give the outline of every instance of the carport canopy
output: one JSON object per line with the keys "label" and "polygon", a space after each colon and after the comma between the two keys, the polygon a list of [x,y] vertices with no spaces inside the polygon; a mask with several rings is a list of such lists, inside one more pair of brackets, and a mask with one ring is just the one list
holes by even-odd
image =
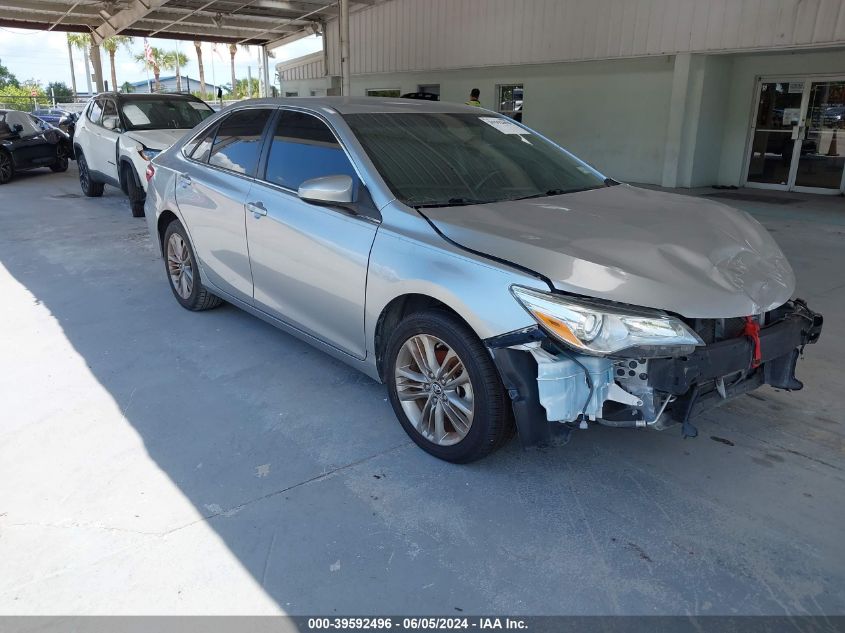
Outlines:
{"label": "carport canopy", "polygon": [[[38,30],[90,33],[95,45],[114,35],[121,35],[257,45],[262,47],[265,93],[269,91],[268,50],[322,30],[328,19],[337,18],[341,8],[335,0],[48,0],[0,0],[0,26]],[[351,11],[374,3],[379,0],[347,0]],[[95,59],[94,67],[97,78],[98,90],[102,90],[100,59]],[[99,57],[98,47],[92,47],[92,55]]]}

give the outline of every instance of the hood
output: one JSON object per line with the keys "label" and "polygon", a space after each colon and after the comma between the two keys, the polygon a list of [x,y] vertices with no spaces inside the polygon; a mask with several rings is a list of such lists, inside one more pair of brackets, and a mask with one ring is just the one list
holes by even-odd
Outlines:
{"label": "hood", "polygon": [[516,263],[548,277],[559,290],[609,300],[670,311],[690,318],[724,318],[756,314],[779,306],[791,297],[795,284],[794,273],[779,247],[763,226],[746,213],[707,199],[620,185],[560,196],[478,205],[421,209],[442,233],[462,246]]}
{"label": "hood", "polygon": [[132,130],[127,132],[127,136],[142,144],[149,149],[162,150],[168,149],[191,130],[186,129],[158,129],[154,130]]}

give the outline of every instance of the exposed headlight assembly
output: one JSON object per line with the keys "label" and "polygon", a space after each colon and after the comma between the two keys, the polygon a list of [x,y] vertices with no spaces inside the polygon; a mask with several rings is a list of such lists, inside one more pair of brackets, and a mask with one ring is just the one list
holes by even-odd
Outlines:
{"label": "exposed headlight assembly", "polygon": [[157,150],[144,147],[138,150],[138,152],[144,160],[149,161],[153,159],[156,156],[161,153],[161,150]]}
{"label": "exposed headlight assembly", "polygon": [[680,320],[660,312],[633,308],[620,308],[602,303],[539,291],[519,286],[511,286],[511,292],[519,302],[549,334],[579,352],[594,355],[610,355],[630,357],[658,357],[688,354],[704,343],[699,336]]}

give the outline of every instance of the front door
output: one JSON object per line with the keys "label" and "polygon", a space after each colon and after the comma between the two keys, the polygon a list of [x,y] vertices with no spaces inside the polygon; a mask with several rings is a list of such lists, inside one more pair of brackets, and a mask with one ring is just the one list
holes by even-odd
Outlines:
{"label": "front door", "polygon": [[842,141],[845,128],[845,79],[786,79],[782,80],[760,80],[748,155],[746,185],[753,187],[837,194],[845,188],[845,146]]}
{"label": "front door", "polygon": [[363,187],[353,166],[331,129],[319,118],[305,112],[282,110],[272,135],[264,174],[260,174],[248,195],[246,223],[250,258],[254,283],[255,306],[339,349],[358,358],[365,358],[364,313],[368,260],[378,225],[373,217],[338,206],[312,204],[299,198],[296,191],[303,181],[318,177],[343,174],[352,177],[357,195],[363,196]]}

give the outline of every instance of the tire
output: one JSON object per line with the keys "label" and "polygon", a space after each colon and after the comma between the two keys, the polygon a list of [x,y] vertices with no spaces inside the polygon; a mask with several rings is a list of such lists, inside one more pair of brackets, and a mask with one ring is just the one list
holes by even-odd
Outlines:
{"label": "tire", "polygon": [[64,143],[58,143],[56,147],[56,160],[54,164],[49,167],[54,173],[67,172],[69,165],[69,151],[67,145]]}
{"label": "tire", "polygon": [[80,184],[83,194],[87,197],[99,197],[103,195],[104,189],[104,184],[92,180],[85,156],[80,149],[77,153],[77,159],[79,174]]}
{"label": "tire", "polygon": [[[512,437],[514,428],[510,403],[492,359],[479,338],[464,322],[446,311],[434,309],[406,316],[394,330],[387,343],[385,376],[390,402],[405,431],[418,446],[435,457],[452,463],[468,463],[482,458],[494,451]],[[435,379],[438,367],[448,375],[445,380],[429,380],[427,385],[407,375],[421,376],[433,364],[426,361],[427,340],[432,346]],[[397,367],[407,374],[397,374]],[[426,406],[431,414],[425,417]],[[460,379],[465,384],[455,386]]]}
{"label": "tire", "polygon": [[127,194],[129,198],[130,207],[133,217],[145,217],[144,206],[146,195],[137,178],[137,175],[134,168],[128,165],[124,164],[123,168],[126,185]]}
{"label": "tire", "polygon": [[10,154],[6,151],[0,150],[0,185],[8,183],[14,175],[14,165]]}
{"label": "tire", "polygon": [[[174,296],[181,306],[192,311],[201,311],[211,309],[220,305],[224,301],[203,287],[195,255],[184,228],[178,220],[174,220],[166,228],[163,240],[164,263],[169,284]],[[181,265],[181,274],[175,270]]]}

